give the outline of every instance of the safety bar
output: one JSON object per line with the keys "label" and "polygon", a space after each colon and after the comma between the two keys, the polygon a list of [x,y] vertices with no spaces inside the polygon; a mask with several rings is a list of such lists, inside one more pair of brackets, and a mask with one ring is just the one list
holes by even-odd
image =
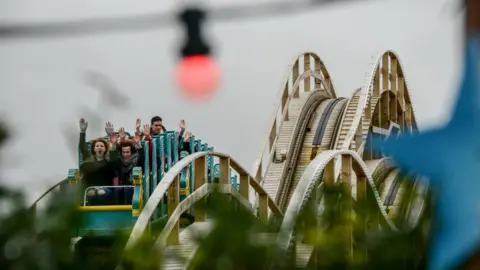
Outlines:
{"label": "safety bar", "polygon": [[117,186],[91,186],[86,189],[84,193],[83,206],[88,206],[86,205],[87,199],[86,201],[88,191],[92,189],[98,190],[100,189],[107,188],[111,189],[112,188],[129,188],[134,189],[134,186],[132,185],[121,185]]}

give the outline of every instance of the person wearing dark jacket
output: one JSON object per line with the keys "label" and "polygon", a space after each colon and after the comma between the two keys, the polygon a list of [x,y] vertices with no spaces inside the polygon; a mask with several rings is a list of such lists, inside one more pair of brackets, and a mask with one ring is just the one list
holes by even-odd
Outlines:
{"label": "person wearing dark jacket", "polygon": [[111,192],[108,188],[88,188],[94,186],[111,186],[114,175],[113,169],[111,165],[119,159],[119,155],[115,153],[116,136],[113,136],[111,141],[112,145],[109,150],[107,142],[102,139],[97,139],[92,142],[90,152],[87,148],[86,139],[86,131],[89,124],[82,118],[79,122],[80,129],[79,148],[83,157],[83,161],[80,167],[80,172],[82,176],[82,194],[88,189],[87,194],[89,204],[102,204],[106,203],[108,196]]}
{"label": "person wearing dark jacket", "polygon": [[[167,131],[165,127],[164,127],[162,123],[163,119],[159,116],[155,116],[151,118],[150,125],[144,125],[144,140],[148,141],[149,153],[149,163],[151,167],[152,161],[152,153],[153,147],[152,140],[151,136],[156,136],[161,134]],[[137,131],[139,127],[137,124]],[[157,161],[157,164],[159,164],[159,161]]]}
{"label": "person wearing dark jacket", "polygon": [[[142,146],[140,141],[141,139],[141,133],[136,132],[133,140],[127,139],[122,140],[118,150],[121,154],[120,157],[113,166],[114,166],[115,176],[116,178],[115,185],[133,185],[131,179],[131,175],[134,167],[141,167],[144,174],[145,172],[145,154]],[[130,204],[132,200],[133,194],[133,188],[125,188],[119,189],[116,193],[118,200],[126,204]]]}
{"label": "person wearing dark jacket", "polygon": [[132,183],[130,178],[132,171],[134,167],[142,167],[142,171],[144,172],[145,154],[142,146],[140,142],[140,135],[137,133],[133,139],[133,141],[129,140],[123,141],[120,145],[118,151],[120,151],[121,155],[119,159],[115,165],[115,174],[118,179],[118,185],[131,185]]}

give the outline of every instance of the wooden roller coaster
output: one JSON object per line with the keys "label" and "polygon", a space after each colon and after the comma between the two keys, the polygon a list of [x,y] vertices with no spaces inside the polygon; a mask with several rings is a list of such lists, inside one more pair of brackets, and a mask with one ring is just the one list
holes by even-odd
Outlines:
{"label": "wooden roller coaster", "polygon": [[[301,226],[296,226],[297,218],[303,209],[311,205],[322,205],[326,203],[322,198],[324,189],[340,181],[348,186],[352,205],[370,199],[376,201],[375,218],[364,224],[365,228],[375,226],[390,230],[407,230],[416,226],[423,211],[423,201],[427,188],[416,181],[402,181],[408,178],[418,179],[413,175],[401,175],[392,161],[372,146],[372,138],[395,136],[401,133],[414,133],[418,129],[404,70],[398,57],[393,51],[386,51],[374,59],[363,86],[355,91],[350,99],[338,97],[332,80],[324,63],[316,53],[308,52],[295,58],[283,84],[262,143],[262,149],[256,159],[252,176],[227,154],[220,153],[192,138],[192,154],[181,158],[175,156],[177,144],[167,135],[157,139],[153,154],[162,156],[160,164],[152,164],[152,168],[143,173],[137,172],[135,181],[138,192],[134,196],[134,205],[127,209],[133,213],[125,216],[133,221],[123,229],[131,231],[126,249],[135,245],[144,234],[153,234],[156,247],[164,249],[167,256],[162,262],[163,269],[187,269],[197,250],[194,234],[208,234],[213,222],[198,204],[215,190],[228,195],[263,222],[268,222],[271,216],[282,222],[279,230],[267,236],[276,241],[279,257],[288,254],[295,256],[297,266],[316,264],[318,255],[312,243],[294,236]],[[405,209],[399,209],[406,186],[412,182],[416,192],[414,201]],[[194,222],[185,228],[180,228],[179,222],[184,212],[194,216]],[[74,169],[70,171],[70,178],[61,182],[73,184],[80,182],[78,171]],[[400,215],[407,216],[408,224],[399,226],[395,218]],[[351,242],[351,255],[363,251]],[[81,228],[86,233],[72,236],[80,239],[88,235],[89,228]],[[159,228],[155,226],[157,220],[163,220],[167,224]],[[102,211],[96,211],[97,215],[89,218],[102,219]],[[181,254],[186,260],[168,254]],[[317,214],[322,208],[314,207]],[[111,206],[108,211],[116,211]]]}

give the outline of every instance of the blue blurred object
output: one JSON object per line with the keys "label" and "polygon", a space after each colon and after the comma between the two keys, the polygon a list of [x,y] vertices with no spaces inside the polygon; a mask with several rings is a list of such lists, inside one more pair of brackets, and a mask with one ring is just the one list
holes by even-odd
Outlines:
{"label": "blue blurred object", "polygon": [[466,44],[463,81],[452,118],[444,127],[415,135],[406,135],[396,139],[389,139],[385,141],[376,141],[375,145],[379,146],[385,154],[393,157],[402,171],[420,174],[428,178],[435,193],[435,213],[433,223],[433,238],[430,251],[428,269],[433,270],[449,269],[462,263],[474,253],[479,246],[480,242],[480,183],[480,91],[479,84],[480,36],[467,39]]}

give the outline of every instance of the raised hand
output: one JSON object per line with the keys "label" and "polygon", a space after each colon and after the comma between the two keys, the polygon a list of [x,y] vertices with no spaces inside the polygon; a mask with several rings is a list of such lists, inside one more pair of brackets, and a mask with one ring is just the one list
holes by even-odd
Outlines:
{"label": "raised hand", "polygon": [[188,141],[190,141],[188,140],[192,137],[192,133],[190,132],[186,132],[184,136],[184,140],[185,142]]}
{"label": "raised hand", "polygon": [[140,145],[141,137],[141,133],[139,132],[135,132],[135,136],[133,138],[133,142],[138,145],[139,143]]}
{"label": "raised hand", "polygon": [[136,127],[136,132],[140,132],[141,124],[141,119],[138,118],[136,121],[135,129]]}
{"label": "raised hand", "polygon": [[150,136],[150,125],[146,124],[144,126],[144,131],[143,131],[145,136]]}
{"label": "raised hand", "polygon": [[112,123],[111,122],[107,122],[105,125],[105,131],[108,136],[112,136],[112,135],[114,132],[114,127]]}
{"label": "raised hand", "polygon": [[179,126],[181,130],[185,130],[186,126],[186,124],[184,120],[182,119],[179,124]]}
{"label": "raised hand", "polygon": [[81,132],[84,133],[85,133],[88,127],[88,122],[86,122],[84,118],[81,118],[79,121],[79,127]]}
{"label": "raised hand", "polygon": [[110,141],[111,145],[116,145],[117,143],[117,141],[118,137],[116,133],[112,132],[112,134],[110,136]]}
{"label": "raised hand", "polygon": [[118,131],[119,135],[120,141],[124,141],[126,137],[126,135],[124,127],[121,127],[121,129],[120,127]]}

